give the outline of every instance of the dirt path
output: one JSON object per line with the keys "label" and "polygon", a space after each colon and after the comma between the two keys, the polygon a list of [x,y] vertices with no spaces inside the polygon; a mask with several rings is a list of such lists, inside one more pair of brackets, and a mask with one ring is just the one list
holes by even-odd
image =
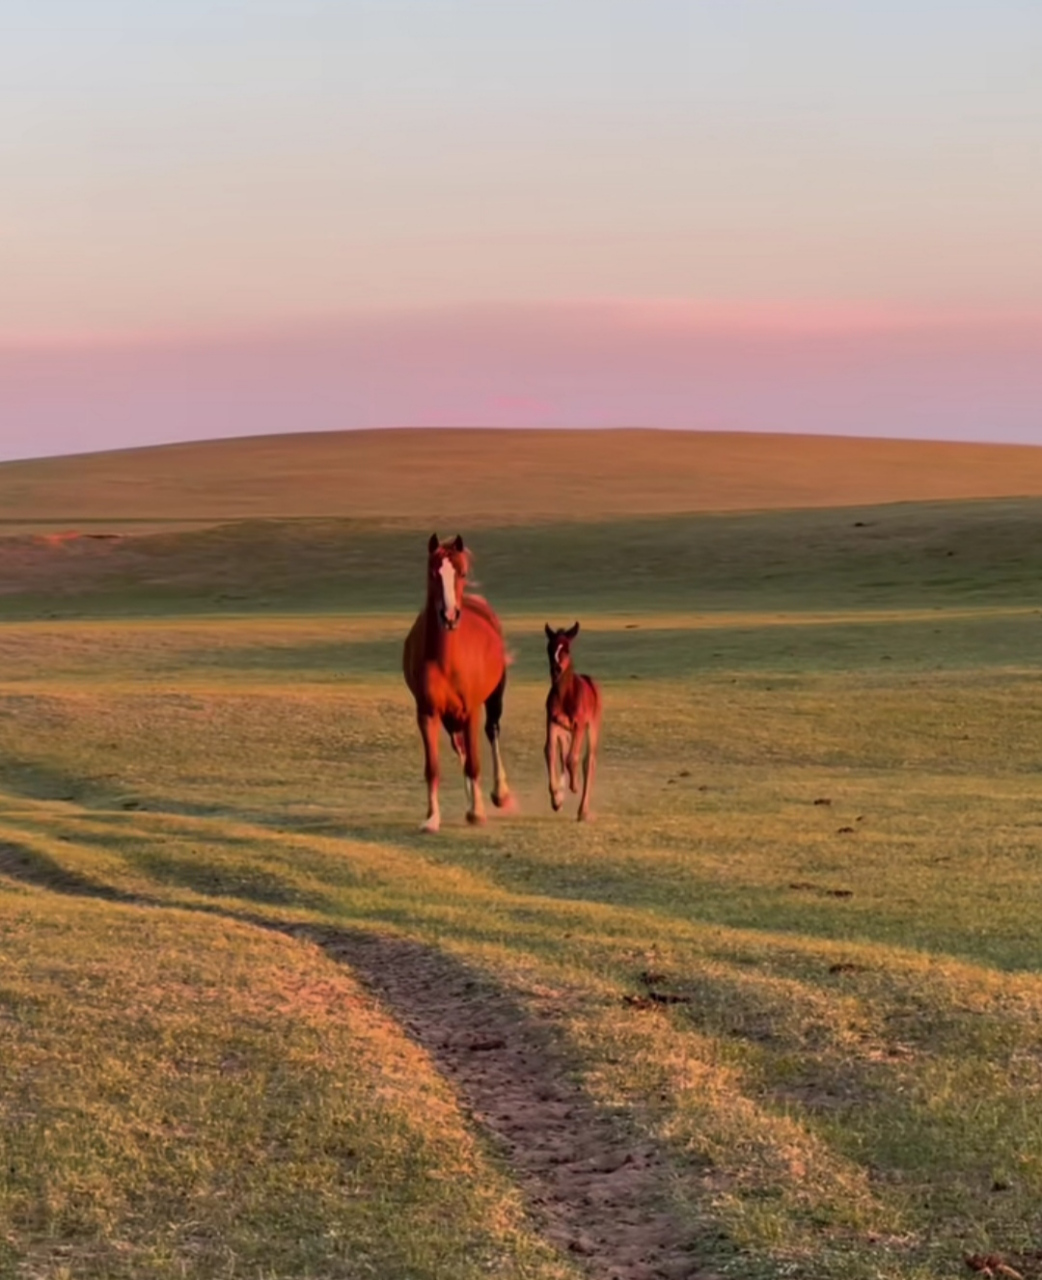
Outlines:
{"label": "dirt path", "polygon": [[[387,935],[290,923],[251,913],[230,912],[215,906],[212,913],[315,942],[334,960],[348,965],[453,1083],[465,1108],[502,1153],[542,1234],[581,1266],[595,1280],[715,1280],[695,1261],[690,1233],[668,1211],[670,1167],[652,1143],[635,1141],[623,1118],[595,1105],[572,1076],[570,1066],[550,1026],[554,1010],[530,1012],[488,981],[487,977],[433,947]],[[37,852],[9,842],[0,842],[0,874],[64,894],[161,909],[174,904],[129,894],[64,868]]]}
{"label": "dirt path", "polygon": [[597,1107],[572,1078],[545,1020],[527,1012],[483,977],[442,952],[411,941],[367,933],[296,927],[287,931],[315,941],[334,959],[347,964],[423,1047],[453,1083],[465,1107],[503,1153],[543,1234],[599,1280],[710,1280],[690,1252],[691,1240],[666,1209],[669,1171],[662,1155],[648,1142],[635,1143],[621,1119]]}

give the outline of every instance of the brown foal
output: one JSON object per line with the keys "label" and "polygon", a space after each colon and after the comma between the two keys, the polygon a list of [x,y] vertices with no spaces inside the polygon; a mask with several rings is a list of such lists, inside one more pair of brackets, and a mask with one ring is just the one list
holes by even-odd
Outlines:
{"label": "brown foal", "polygon": [[547,624],[545,628],[552,686],[546,701],[547,722],[545,751],[552,808],[559,811],[564,801],[563,780],[559,774],[561,759],[567,769],[570,791],[578,792],[579,755],[585,737],[586,746],[583,762],[583,783],[578,815],[579,822],[588,819],[601,723],[602,701],[599,687],[593,679],[574,670],[571,654],[571,645],[580,630],[577,621],[571,628],[554,630]]}

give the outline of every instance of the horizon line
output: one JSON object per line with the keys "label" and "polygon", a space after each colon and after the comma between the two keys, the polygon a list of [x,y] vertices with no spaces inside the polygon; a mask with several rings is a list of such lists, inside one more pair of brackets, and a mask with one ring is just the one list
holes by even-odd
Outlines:
{"label": "horizon line", "polygon": [[829,431],[729,427],[681,427],[626,424],[583,426],[513,425],[499,427],[492,425],[430,425],[397,423],[379,426],[319,428],[302,431],[278,430],[216,436],[204,436],[106,448],[65,451],[7,458],[0,456],[0,467],[64,459],[85,458],[171,449],[239,444],[283,438],[287,440],[319,436],[381,434],[396,432],[448,433],[453,432],[509,434],[572,433],[587,435],[626,432],[671,435],[782,437],[812,441],[894,444],[905,446],[928,446],[942,449],[1041,450],[1042,443],[956,439]]}

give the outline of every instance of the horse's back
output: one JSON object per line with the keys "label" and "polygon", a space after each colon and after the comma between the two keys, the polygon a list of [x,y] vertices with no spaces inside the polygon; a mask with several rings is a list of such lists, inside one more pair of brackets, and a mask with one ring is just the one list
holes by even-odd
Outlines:
{"label": "horse's back", "polygon": [[602,696],[600,687],[597,681],[588,675],[580,675],[579,678],[585,686],[587,691],[590,711],[590,718],[596,721],[600,720],[602,709]]}
{"label": "horse's back", "polygon": [[503,640],[503,631],[501,622],[489,603],[482,596],[467,594],[463,596],[462,605],[464,613],[468,612],[473,616],[480,619],[493,629],[499,638]]}
{"label": "horse's back", "polygon": [[461,627],[471,649],[476,666],[480,668],[490,686],[489,693],[496,687],[502,678],[509,661],[501,622],[492,607],[480,596],[464,595],[462,605],[464,618]]}

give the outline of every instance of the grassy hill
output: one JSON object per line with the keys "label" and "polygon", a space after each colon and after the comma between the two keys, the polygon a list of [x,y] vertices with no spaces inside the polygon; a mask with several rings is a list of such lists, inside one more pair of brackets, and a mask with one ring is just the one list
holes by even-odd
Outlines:
{"label": "grassy hill", "polygon": [[[416,1280],[580,1280],[580,1276],[939,1280],[975,1269],[1042,1280],[1042,986],[1038,950],[1042,792],[1042,506],[1037,451],[739,437],[435,432],[249,441],[0,468],[9,535],[0,544],[0,1271],[34,1280],[337,1276]],[[457,771],[445,761],[442,834],[423,838],[422,752],[399,663],[406,620],[422,597],[424,545],[431,526],[466,534],[513,649],[503,748],[520,812],[468,828]],[[542,757],[546,676],[543,617],[583,620],[576,656],[605,688],[605,727],[591,827],[550,812]],[[600,488],[561,458],[595,457]]]}
{"label": "grassy hill", "polygon": [[[475,554],[475,580],[500,609],[517,614],[587,615],[591,612],[820,610],[997,604],[1036,604],[1042,573],[1042,499],[906,504],[879,507],[646,517],[564,524],[541,522],[480,528],[465,520],[439,526],[449,533],[461,527]],[[243,612],[410,612],[421,603],[429,523],[389,528],[379,522],[301,519],[238,522],[125,536],[13,535],[0,539],[0,618]]]}
{"label": "grassy hill", "polygon": [[207,522],[252,518],[332,517],[420,522],[464,520],[471,526],[548,520],[617,519],[636,515],[883,504],[895,502],[1042,495],[1042,448],[795,436],[647,431],[395,430],[261,437],[0,464],[0,520],[9,528],[154,526],[164,522]]}

